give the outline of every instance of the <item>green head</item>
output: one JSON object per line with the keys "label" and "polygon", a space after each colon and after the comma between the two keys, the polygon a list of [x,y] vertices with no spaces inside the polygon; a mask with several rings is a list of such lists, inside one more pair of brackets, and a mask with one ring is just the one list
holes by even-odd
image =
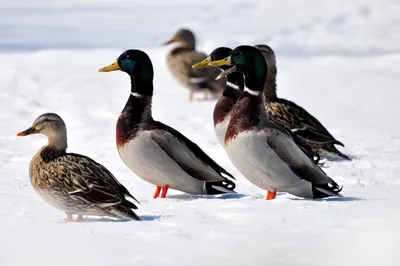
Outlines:
{"label": "green head", "polygon": [[[201,61],[197,63],[192,66],[194,69],[198,69],[211,66],[210,65],[209,62],[220,60],[225,58],[231,55],[232,49],[227,47],[219,47],[212,51],[210,55],[208,57]],[[223,70],[225,70],[229,68],[229,66],[221,65],[222,66],[218,66]]]}
{"label": "green head", "polygon": [[[225,47],[220,47],[212,51],[209,57],[210,57],[211,61],[215,61],[224,59],[225,58],[230,56],[233,50],[231,48]],[[223,65],[219,67],[223,70],[225,70],[229,68],[229,66]]]}
{"label": "green head", "polygon": [[132,91],[145,95],[152,95],[153,89],[153,85],[152,87],[154,73],[152,63],[148,55],[144,52],[140,50],[131,49],[126,51],[121,54],[115,62],[98,70],[101,72],[107,72],[119,70],[124,72],[131,76],[132,83]]}

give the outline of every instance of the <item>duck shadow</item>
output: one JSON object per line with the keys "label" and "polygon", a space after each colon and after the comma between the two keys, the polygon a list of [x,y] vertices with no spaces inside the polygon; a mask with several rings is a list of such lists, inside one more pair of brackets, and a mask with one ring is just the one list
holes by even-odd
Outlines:
{"label": "duck shadow", "polygon": [[239,199],[248,196],[248,195],[237,193],[228,193],[230,194],[214,195],[199,195],[183,194],[171,195],[167,197],[167,199],[171,199],[184,200],[188,201],[202,199],[215,199],[220,200],[235,199]]}
{"label": "duck shadow", "polygon": [[361,201],[366,200],[366,199],[355,197],[348,197],[345,196],[341,197],[333,197],[331,198],[317,199],[313,201],[330,202],[346,202]]}
{"label": "duck shadow", "polygon": [[351,161],[360,159],[360,157],[353,155],[346,155],[350,158],[348,159],[343,158],[327,157],[322,157],[322,160],[326,162],[349,162]]}
{"label": "duck shadow", "polygon": [[366,199],[355,197],[348,197],[344,196],[342,197],[334,197],[317,199],[313,199],[297,198],[290,198],[290,200],[299,201],[304,201],[321,202],[348,202],[359,201],[368,200]]}
{"label": "duck shadow", "polygon": [[139,215],[140,221],[131,220],[127,219],[122,219],[110,218],[106,217],[98,218],[85,217],[79,222],[77,223],[124,223],[131,222],[150,221],[155,221],[160,219],[166,216],[156,215],[141,215],[140,217]]}

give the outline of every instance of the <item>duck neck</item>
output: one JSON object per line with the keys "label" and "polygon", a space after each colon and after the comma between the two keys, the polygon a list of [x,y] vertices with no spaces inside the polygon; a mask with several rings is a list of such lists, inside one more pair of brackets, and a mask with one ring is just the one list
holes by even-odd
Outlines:
{"label": "duck neck", "polygon": [[152,105],[152,98],[153,86],[152,82],[144,82],[134,77],[136,76],[131,76],[131,91],[127,102],[119,117],[117,124],[117,143],[118,147],[122,145],[128,141],[135,133],[139,129],[138,125],[141,123],[151,122],[153,120],[151,111]]}
{"label": "duck neck", "polygon": [[258,75],[245,75],[245,80],[246,86],[244,89],[244,91],[234,106],[232,110],[231,118],[226,135],[225,142],[226,142],[233,138],[238,134],[243,131],[250,130],[258,126],[263,121],[267,118],[265,109],[264,100],[263,87],[265,79],[265,72]]}
{"label": "duck neck", "polygon": [[[265,79],[262,81],[259,79],[247,76],[246,75],[245,84],[245,92],[249,93],[253,95],[257,95],[261,94],[262,91],[263,93],[264,87]],[[250,93],[253,92],[255,93]]]}
{"label": "duck neck", "polygon": [[227,130],[225,137],[225,145],[228,145],[231,140],[235,139],[236,136],[242,132],[248,131],[253,129],[257,127],[265,120],[266,116],[266,112],[264,104],[264,94],[260,91],[253,91],[245,88],[244,92],[239,98],[233,108],[231,114],[231,118]]}
{"label": "duck neck", "polygon": [[142,78],[138,78],[134,75],[130,75],[131,81],[131,91],[127,102],[122,112],[124,115],[124,120],[128,120],[132,125],[132,123],[136,124],[147,120],[151,120],[152,118],[151,108],[153,92],[153,86],[152,81],[149,82]]}
{"label": "duck neck", "polygon": [[272,62],[268,68],[268,74],[267,72],[266,82],[264,86],[264,94],[266,98],[266,100],[271,99],[273,99],[277,97],[276,89],[277,85],[276,84],[277,70],[275,62]]}
{"label": "duck neck", "polygon": [[48,137],[48,148],[56,150],[62,152],[66,152],[67,146],[68,148],[67,141],[67,135],[65,130],[61,132],[52,132],[47,135]]}
{"label": "duck neck", "polygon": [[190,50],[195,50],[195,40],[190,40],[188,39],[180,43],[180,47]]}
{"label": "duck neck", "polygon": [[229,90],[233,89],[241,91],[243,91],[244,85],[244,78],[242,73],[236,72],[237,73],[233,73],[227,76],[227,80],[226,89]]}
{"label": "duck neck", "polygon": [[221,122],[225,120],[225,119],[231,112],[234,105],[242,93],[244,86],[244,79],[243,74],[239,73],[233,73],[227,76],[227,83],[222,95],[219,99],[214,109],[213,117],[214,121],[214,126]]}

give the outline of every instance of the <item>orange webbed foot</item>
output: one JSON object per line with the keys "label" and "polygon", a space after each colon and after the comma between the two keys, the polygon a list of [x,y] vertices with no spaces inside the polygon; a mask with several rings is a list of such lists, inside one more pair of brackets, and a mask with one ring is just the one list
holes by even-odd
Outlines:
{"label": "orange webbed foot", "polygon": [[153,196],[154,199],[158,198],[160,195],[161,190],[161,186],[157,186],[155,192]]}
{"label": "orange webbed foot", "polygon": [[161,199],[162,198],[166,198],[166,197],[168,190],[169,186],[166,186],[162,187]]}
{"label": "orange webbed foot", "polygon": [[269,191],[268,191],[266,196],[266,200],[270,200],[275,199],[276,195],[276,191],[273,192]]}

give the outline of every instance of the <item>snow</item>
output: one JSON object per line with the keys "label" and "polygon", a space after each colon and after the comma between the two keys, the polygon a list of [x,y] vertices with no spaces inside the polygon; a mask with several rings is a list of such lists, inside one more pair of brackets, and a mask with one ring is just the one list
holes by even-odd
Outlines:
{"label": "snow", "polygon": [[[0,246],[0,265],[203,265],[398,265],[400,256],[396,248],[399,244],[400,130],[398,123],[399,106],[400,58],[399,48],[400,4],[391,0],[349,1],[238,0],[221,2],[207,0],[134,1],[130,0],[82,1],[19,0],[1,2],[0,17],[0,59],[1,63],[0,112],[1,127],[0,142]],[[173,79],[165,64],[165,56],[170,47],[159,47],[160,43],[170,38],[176,29],[183,26],[190,27],[198,36],[200,49],[208,52],[220,45],[268,43],[276,50],[278,63],[278,92],[280,96],[295,101],[321,120],[337,138],[346,144],[345,153],[355,157],[353,161],[327,161],[325,171],[343,186],[344,197],[312,201],[281,194],[273,201],[264,201],[265,192],[252,185],[237,172],[214,136],[212,121],[214,101],[187,103],[188,92]],[[129,94],[129,80],[125,73],[98,73],[97,69],[111,62],[127,48],[141,48],[152,57],[155,70],[153,116],[183,133],[198,144],[216,161],[237,177],[237,195],[198,197],[171,190],[166,200],[152,200],[154,187],[135,177],[120,159],[115,146],[115,122]],[[69,151],[87,155],[106,166],[142,203],[138,212],[143,222],[120,222],[105,218],[86,218],[84,223],[68,224],[63,222],[64,214],[48,205],[33,192],[28,175],[28,165],[32,156],[46,141],[44,136],[17,138],[16,133],[29,127],[36,117],[45,112],[56,112],[65,120],[68,129]]]}

